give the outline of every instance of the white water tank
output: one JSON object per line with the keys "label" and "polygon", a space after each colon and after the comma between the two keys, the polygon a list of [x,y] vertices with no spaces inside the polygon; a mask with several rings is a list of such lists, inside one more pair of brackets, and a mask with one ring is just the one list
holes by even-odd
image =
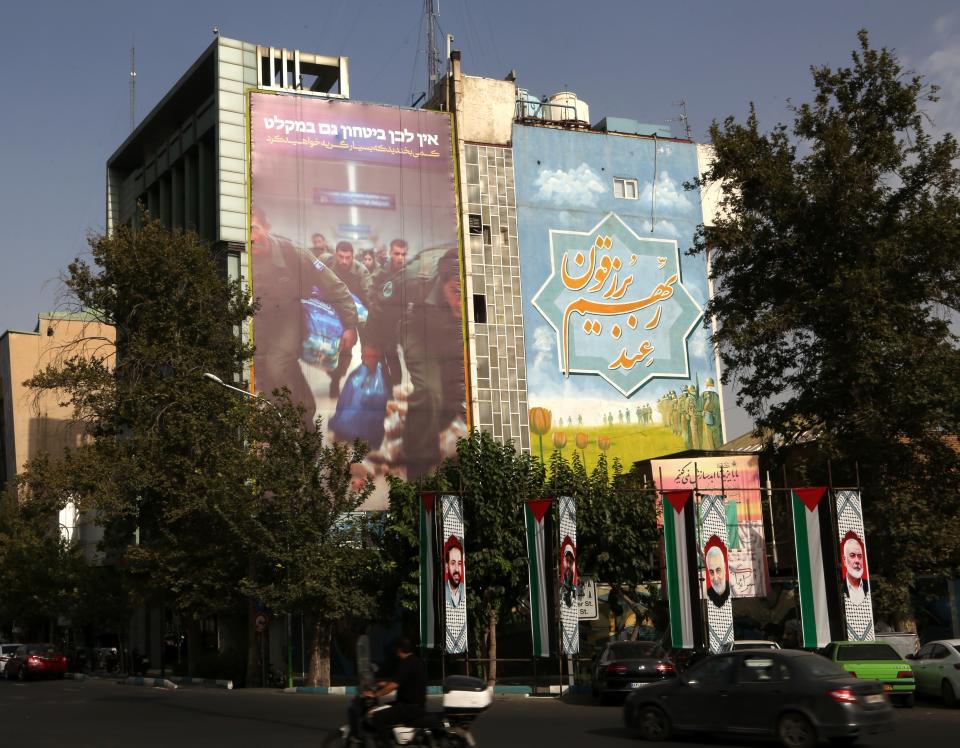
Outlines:
{"label": "white water tank", "polygon": [[587,103],[579,99],[575,93],[563,90],[547,98],[544,108],[545,119],[556,121],[575,121],[589,124],[589,107]]}

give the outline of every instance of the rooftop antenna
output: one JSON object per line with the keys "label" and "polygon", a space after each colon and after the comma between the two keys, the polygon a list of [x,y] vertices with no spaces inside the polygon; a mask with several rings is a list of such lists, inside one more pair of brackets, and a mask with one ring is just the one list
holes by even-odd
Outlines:
{"label": "rooftop antenna", "polygon": [[674,103],[680,107],[681,111],[680,116],[676,118],[669,119],[668,122],[680,121],[683,125],[686,139],[692,140],[692,131],[689,122],[687,110],[687,105],[685,100],[681,100]]}
{"label": "rooftop antenna", "polygon": [[136,81],[135,60],[135,47],[132,45],[130,49],[129,97],[130,111],[130,131],[133,132],[135,125],[135,85]]}
{"label": "rooftop antenna", "polygon": [[427,95],[432,96],[436,84],[439,78],[441,63],[437,46],[437,35],[439,23],[439,13],[433,0],[425,0],[424,7],[424,13],[427,30],[426,36],[427,40],[426,52],[427,56],[427,68],[428,78]]}

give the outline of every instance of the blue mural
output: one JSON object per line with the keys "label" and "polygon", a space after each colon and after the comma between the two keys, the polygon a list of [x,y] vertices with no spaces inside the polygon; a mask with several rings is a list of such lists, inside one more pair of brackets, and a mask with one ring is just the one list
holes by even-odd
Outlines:
{"label": "blue mural", "polygon": [[693,143],[518,125],[513,130],[514,159],[524,320],[528,403],[550,414],[550,431],[564,433],[552,443],[577,446],[588,463],[592,449],[629,461],[688,448],[717,448],[722,441],[717,364],[702,317],[709,293],[705,258],[687,256],[697,226],[702,220],[699,192],[683,188],[698,176],[696,148]]}

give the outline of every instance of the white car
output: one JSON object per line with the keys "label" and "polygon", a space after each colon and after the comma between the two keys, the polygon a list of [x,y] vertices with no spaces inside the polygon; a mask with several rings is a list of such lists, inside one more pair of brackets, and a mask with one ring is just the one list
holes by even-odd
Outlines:
{"label": "white car", "polygon": [[0,673],[4,673],[7,662],[19,646],[18,644],[0,644]]}
{"label": "white car", "polygon": [[917,654],[907,657],[914,672],[917,693],[940,696],[947,706],[956,707],[960,701],[960,639],[932,641],[922,646]]}
{"label": "white car", "polygon": [[722,652],[738,651],[748,649],[770,649],[768,650],[780,649],[780,645],[776,642],[767,640],[739,640],[728,643],[724,646]]}

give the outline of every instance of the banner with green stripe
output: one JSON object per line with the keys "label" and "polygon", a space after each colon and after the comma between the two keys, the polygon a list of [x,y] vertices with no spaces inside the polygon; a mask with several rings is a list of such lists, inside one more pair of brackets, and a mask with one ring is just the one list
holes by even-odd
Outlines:
{"label": "banner with green stripe", "polygon": [[662,491],[662,504],[667,593],[672,647],[676,648],[691,649],[702,644],[702,609],[696,574],[694,527],[694,511],[693,492],[689,490]]}
{"label": "banner with green stripe", "polygon": [[532,644],[534,657],[550,657],[549,639],[550,611],[548,601],[548,583],[546,547],[545,518],[552,504],[550,499],[527,500],[524,508],[526,535],[530,599]]}
{"label": "banner with green stripe", "polygon": [[807,648],[823,648],[834,639],[842,638],[842,634],[837,629],[841,621],[837,571],[837,562],[834,544],[835,532],[829,502],[823,501],[828,489],[821,487],[792,489],[792,501],[802,636],[802,647]]}

